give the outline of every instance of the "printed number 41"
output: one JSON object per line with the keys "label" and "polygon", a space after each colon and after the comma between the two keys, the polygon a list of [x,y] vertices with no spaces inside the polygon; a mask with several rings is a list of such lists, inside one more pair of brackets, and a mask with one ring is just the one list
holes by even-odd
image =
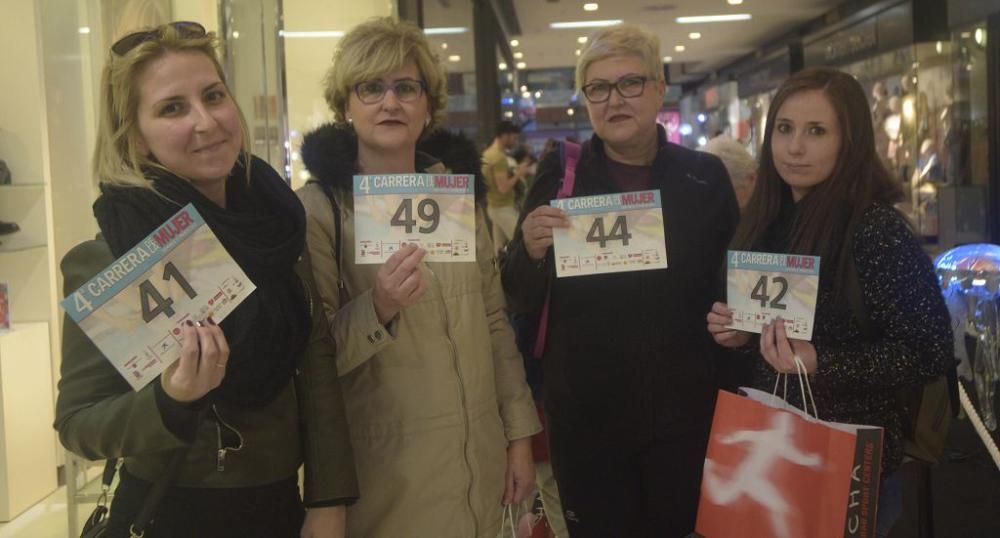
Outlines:
{"label": "printed number 41", "polygon": [[784,310],[788,307],[782,301],[788,289],[788,282],[786,278],[779,276],[771,278],[771,282],[780,286],[780,290],[772,301],[767,291],[767,286],[768,276],[765,275],[760,277],[750,294],[751,299],[759,300],[762,308],[767,307],[770,300],[770,307],[776,309]]}
{"label": "printed number 41", "polygon": [[[148,279],[139,284],[140,299],[143,321],[148,323],[161,314],[165,314],[168,318],[174,315],[175,311],[172,307],[174,300],[169,297],[165,298],[153,284]],[[174,279],[189,298],[193,299],[198,295],[188,282],[172,262],[165,263],[162,279],[166,281]],[[151,301],[154,305],[151,309]]]}
{"label": "printed number 41", "polygon": [[632,236],[628,231],[628,227],[627,220],[625,215],[620,215],[615,220],[611,228],[610,233],[605,234],[604,217],[597,217],[594,221],[586,237],[586,242],[598,242],[601,248],[606,248],[607,242],[614,240],[621,240],[624,246],[628,246]]}

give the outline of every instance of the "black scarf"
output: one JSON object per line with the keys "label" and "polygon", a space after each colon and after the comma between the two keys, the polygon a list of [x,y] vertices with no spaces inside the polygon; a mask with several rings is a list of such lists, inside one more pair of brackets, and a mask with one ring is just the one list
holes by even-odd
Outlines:
{"label": "black scarf", "polygon": [[225,378],[213,396],[229,402],[245,405],[260,405],[269,401],[288,383],[305,349],[311,324],[304,286],[293,269],[305,245],[305,215],[302,205],[288,186],[267,163],[253,156],[249,183],[241,158],[226,181],[226,209],[222,208],[204,196],[187,181],[160,169],[148,169],[147,176],[156,191],[138,187],[102,186],[102,194],[94,204],[94,212],[101,230],[114,255],[121,256],[188,203],[192,203],[229,253],[257,287],[221,324],[230,347],[230,358]]}

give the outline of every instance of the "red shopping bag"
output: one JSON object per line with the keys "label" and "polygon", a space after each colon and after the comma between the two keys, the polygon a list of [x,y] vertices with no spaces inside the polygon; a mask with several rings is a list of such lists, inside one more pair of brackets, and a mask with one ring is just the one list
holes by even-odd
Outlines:
{"label": "red shopping bag", "polygon": [[874,537],[876,512],[882,451],[882,428],[820,421],[787,404],[779,397],[752,389],[742,389],[746,397],[720,391],[718,398],[707,452],[695,533],[706,538],[800,538]]}

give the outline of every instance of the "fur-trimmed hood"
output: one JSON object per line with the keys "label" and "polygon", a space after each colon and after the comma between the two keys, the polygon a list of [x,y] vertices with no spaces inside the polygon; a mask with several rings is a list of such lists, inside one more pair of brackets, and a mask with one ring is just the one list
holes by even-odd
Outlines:
{"label": "fur-trimmed hood", "polygon": [[[305,135],[301,149],[304,164],[314,178],[338,190],[351,191],[353,187],[353,176],[356,172],[358,140],[350,125],[328,123]],[[438,129],[421,138],[417,147],[416,170],[423,171],[439,162],[453,173],[475,175],[475,196],[477,204],[484,204],[487,190],[482,173],[481,155],[474,142],[462,133]]]}

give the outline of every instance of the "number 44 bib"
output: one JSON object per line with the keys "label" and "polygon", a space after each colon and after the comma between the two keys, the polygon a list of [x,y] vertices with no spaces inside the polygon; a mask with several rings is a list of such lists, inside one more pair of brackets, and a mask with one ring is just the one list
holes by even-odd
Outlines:
{"label": "number 44 bib", "polygon": [[667,268],[667,258],[660,190],[649,190],[593,196],[555,199],[550,202],[552,206],[564,210],[572,225],[568,228],[553,229],[554,251],[557,277],[563,277]]}
{"label": "number 44 bib", "polygon": [[820,257],[741,251],[727,251],[727,303],[733,314],[733,323],[730,328],[750,332],[761,333],[762,326],[779,317],[785,321],[787,337],[803,340],[811,340],[815,315],[819,280]]}

